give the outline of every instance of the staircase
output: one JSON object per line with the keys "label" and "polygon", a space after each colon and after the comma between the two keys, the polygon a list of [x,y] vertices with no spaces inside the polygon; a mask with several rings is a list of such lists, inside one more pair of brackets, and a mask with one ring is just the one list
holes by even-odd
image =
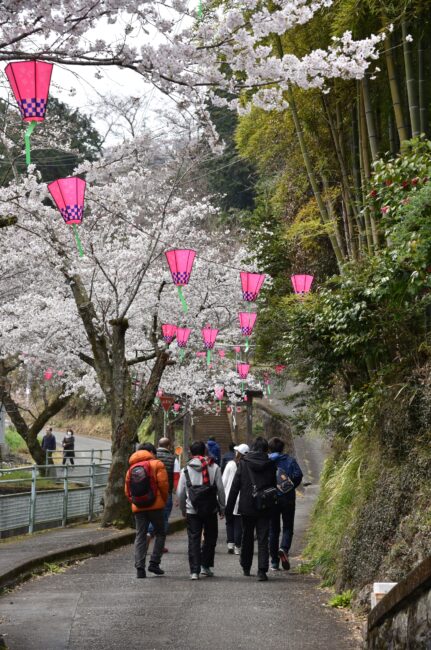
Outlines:
{"label": "staircase", "polygon": [[193,441],[200,440],[207,441],[210,436],[214,436],[221,449],[222,454],[228,450],[229,445],[233,442],[230,423],[226,409],[226,406],[223,402],[220,414],[208,414],[201,411],[196,412],[194,416],[193,437]]}

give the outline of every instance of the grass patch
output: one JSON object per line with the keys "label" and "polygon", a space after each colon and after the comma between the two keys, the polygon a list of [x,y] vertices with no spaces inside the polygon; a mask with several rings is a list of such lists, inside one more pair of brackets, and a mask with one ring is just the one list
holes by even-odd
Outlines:
{"label": "grass patch", "polygon": [[23,439],[13,427],[7,427],[5,435],[5,442],[11,453],[22,453],[29,454],[28,449]]}
{"label": "grass patch", "polygon": [[350,608],[353,596],[353,590],[348,590],[338,594],[334,595],[328,602],[328,606],[335,608]]}
{"label": "grass patch", "polygon": [[344,547],[346,538],[353,529],[357,512],[372,490],[379,473],[380,455],[378,449],[372,449],[372,444],[369,438],[358,436],[351,443],[348,449],[341,453],[337,459],[332,458],[327,460],[321,478],[321,490],[312,515],[312,522],[308,537],[308,543],[304,554],[307,559],[311,561],[322,577],[324,586],[330,586],[335,583],[342,560],[340,549]]}
{"label": "grass patch", "polygon": [[306,562],[302,562],[295,567],[295,573],[303,575],[308,575],[313,573],[316,569],[316,562],[314,561],[310,561]]}
{"label": "grass patch", "polygon": [[56,563],[46,563],[48,562],[44,563],[44,571],[45,573],[56,574],[64,573],[66,571],[66,567],[60,564]]}

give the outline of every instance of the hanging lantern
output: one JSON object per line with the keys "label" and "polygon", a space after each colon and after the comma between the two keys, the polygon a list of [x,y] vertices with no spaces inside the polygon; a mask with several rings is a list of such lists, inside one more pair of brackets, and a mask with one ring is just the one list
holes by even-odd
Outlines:
{"label": "hanging lantern", "polygon": [[177,344],[180,349],[180,360],[182,361],[184,357],[185,353],[185,348],[186,348],[189,337],[192,330],[189,328],[182,328],[178,327],[176,331]]}
{"label": "hanging lantern", "polygon": [[196,356],[200,358],[204,358],[206,356],[206,352],[202,351],[197,351],[196,354]]}
{"label": "hanging lantern", "polygon": [[201,332],[203,337],[204,345],[207,351],[207,365],[209,366],[211,362],[211,351],[214,347],[217,335],[219,330],[214,328],[211,328],[209,324],[206,328],[202,328]]}
{"label": "hanging lantern", "polygon": [[166,343],[170,344],[174,339],[176,335],[177,327],[176,325],[168,324],[162,324],[162,333],[163,339]]}
{"label": "hanging lantern", "polygon": [[234,346],[234,348],[233,348],[236,354],[239,354],[241,351],[241,346]]}
{"label": "hanging lantern", "polygon": [[232,411],[232,407],[231,406],[227,406],[226,411],[229,415]]}
{"label": "hanging lantern", "polygon": [[43,374],[43,376],[44,380],[48,381],[52,379],[53,375],[53,370],[50,368],[48,368]]}
{"label": "hanging lantern", "polygon": [[239,406],[236,407],[236,412],[239,413],[242,411],[241,407]]}
{"label": "hanging lantern", "polygon": [[223,387],[219,387],[217,385],[214,389],[215,396],[218,401],[219,401],[218,410],[221,411],[221,400],[223,399],[225,390],[224,389]]}
{"label": "hanging lantern", "polygon": [[292,275],[291,280],[293,287],[294,293],[302,297],[306,294],[310,292],[311,287],[314,277],[313,275],[300,274],[298,275]]}
{"label": "hanging lantern", "polygon": [[69,177],[60,179],[48,184],[48,189],[56,204],[66,224],[72,226],[80,258],[83,256],[83,251],[77,228],[77,224],[81,224],[83,217],[86,182],[78,177]]}
{"label": "hanging lantern", "polygon": [[244,380],[247,379],[250,367],[250,364],[244,363],[239,363],[237,368],[240,379]]}
{"label": "hanging lantern", "polygon": [[282,374],[285,368],[285,366],[280,364],[275,366],[275,371],[278,375]]}
{"label": "hanging lantern", "polygon": [[219,348],[218,353],[221,358],[224,358],[226,354],[224,349],[220,349]]}
{"label": "hanging lantern", "polygon": [[254,302],[257,298],[263,283],[265,279],[265,274],[261,274],[245,272],[240,272],[240,275],[242,287],[243,299],[248,302]]}
{"label": "hanging lantern", "polygon": [[251,336],[256,320],[258,314],[251,312],[239,312],[239,317],[241,332],[246,338],[246,346],[245,350],[248,351],[249,347],[249,336]]}
{"label": "hanging lantern", "polygon": [[181,405],[178,403],[174,403],[173,406],[173,408],[175,412],[179,412],[181,408]]}
{"label": "hanging lantern", "polygon": [[157,398],[161,398],[163,395],[163,391],[162,389],[158,389],[157,393],[156,391],[156,396]]}
{"label": "hanging lantern", "polygon": [[5,69],[5,73],[8,79],[22,116],[23,121],[30,123],[24,135],[26,155],[26,164],[31,165],[30,138],[37,122],[41,122],[44,120],[47,104],[53,64],[40,61],[25,61],[9,63]]}
{"label": "hanging lantern", "polygon": [[166,252],[164,252],[170,269],[173,282],[178,289],[178,293],[184,313],[187,313],[188,307],[182,291],[182,287],[188,285],[192,270],[194,260],[196,255],[196,251],[189,249],[173,249]]}

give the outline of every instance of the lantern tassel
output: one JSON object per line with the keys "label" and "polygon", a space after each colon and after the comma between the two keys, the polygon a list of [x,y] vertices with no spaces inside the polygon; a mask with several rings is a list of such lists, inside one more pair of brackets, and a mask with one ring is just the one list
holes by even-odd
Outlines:
{"label": "lantern tassel", "polygon": [[245,350],[247,353],[249,349],[249,337],[247,335],[246,339],[246,343]]}
{"label": "lantern tassel", "polygon": [[209,349],[207,349],[207,366],[209,367],[211,363],[211,350]]}
{"label": "lantern tassel", "polygon": [[81,241],[79,235],[78,231],[77,226],[76,224],[73,224],[73,231],[78,251],[80,257],[84,257],[84,254]]}
{"label": "lantern tassel", "polygon": [[198,7],[198,12],[197,10],[198,18],[201,19],[202,17],[203,12],[202,5],[202,0],[199,0]]}
{"label": "lantern tassel", "polygon": [[180,348],[179,354],[180,358],[180,364],[183,360],[185,355],[185,351],[184,348]]}
{"label": "lantern tassel", "polygon": [[37,122],[33,121],[31,122],[30,122],[26,130],[24,135],[25,147],[26,162],[27,166],[31,164],[31,155],[30,138],[33,131],[36,126]]}
{"label": "lantern tassel", "polygon": [[267,395],[269,396],[271,395],[271,391],[269,383],[267,386]]}
{"label": "lantern tassel", "polygon": [[244,383],[242,380],[241,385],[241,389],[243,395],[244,392]]}
{"label": "lantern tassel", "polygon": [[180,299],[184,313],[187,314],[188,310],[188,307],[182,291],[182,287],[180,286],[177,287],[178,291],[179,299]]}

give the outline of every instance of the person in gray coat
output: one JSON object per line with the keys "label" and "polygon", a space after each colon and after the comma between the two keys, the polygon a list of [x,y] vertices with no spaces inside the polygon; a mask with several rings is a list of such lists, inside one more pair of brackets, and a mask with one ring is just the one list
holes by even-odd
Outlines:
{"label": "person in gray coat", "polygon": [[[190,448],[191,458],[184,469],[182,469],[177,489],[177,496],[180,508],[187,521],[188,545],[188,551],[191,579],[197,580],[200,574],[209,577],[213,577],[214,558],[218,535],[218,526],[217,513],[222,520],[224,516],[225,502],[225,493],[220,468],[212,459],[205,457],[205,442],[199,441],[193,443]],[[203,545],[200,544],[203,531]]]}

